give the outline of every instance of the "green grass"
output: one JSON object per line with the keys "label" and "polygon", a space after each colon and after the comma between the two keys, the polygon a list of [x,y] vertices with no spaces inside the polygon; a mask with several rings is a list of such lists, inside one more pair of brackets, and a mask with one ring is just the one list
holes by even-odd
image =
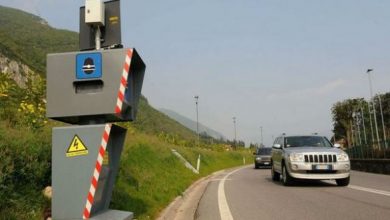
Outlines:
{"label": "green grass", "polygon": [[48,132],[39,133],[35,133],[23,128],[15,129],[11,127],[6,123],[0,121],[0,199],[0,219],[39,219],[48,203],[44,198],[41,192],[46,186],[50,185],[51,177],[51,149],[50,145],[51,139]]}

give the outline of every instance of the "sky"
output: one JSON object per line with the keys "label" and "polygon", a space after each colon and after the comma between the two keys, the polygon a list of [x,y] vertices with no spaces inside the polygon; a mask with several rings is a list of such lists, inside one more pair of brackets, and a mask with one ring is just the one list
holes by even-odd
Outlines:
{"label": "sky", "polygon": [[[370,97],[368,79],[366,72],[367,68],[373,68],[372,76],[374,93],[390,92],[390,0],[296,0],[292,1],[272,0],[189,0],[139,1],[121,0],[122,24],[122,40],[125,47],[135,47],[147,65],[143,88],[143,93],[153,107],[170,109],[196,121],[195,95],[199,95],[199,122],[220,132],[230,139],[234,139],[234,127],[232,118],[236,116],[237,139],[258,144],[261,140],[259,127],[263,128],[264,145],[271,146],[274,138],[282,133],[291,134],[309,134],[315,132],[330,137],[332,133],[332,122],[331,109],[333,104],[348,98]],[[84,0],[61,1],[57,0],[0,0],[0,5],[18,8],[43,17],[53,27],[78,31],[79,17],[79,7],[85,4]]]}

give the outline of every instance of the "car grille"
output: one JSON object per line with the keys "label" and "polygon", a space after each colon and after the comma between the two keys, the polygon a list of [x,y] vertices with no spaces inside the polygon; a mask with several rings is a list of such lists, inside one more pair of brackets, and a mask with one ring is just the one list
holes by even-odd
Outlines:
{"label": "car grille", "polygon": [[304,155],[305,162],[309,163],[335,163],[337,162],[337,158],[335,154],[306,154],[308,155]]}

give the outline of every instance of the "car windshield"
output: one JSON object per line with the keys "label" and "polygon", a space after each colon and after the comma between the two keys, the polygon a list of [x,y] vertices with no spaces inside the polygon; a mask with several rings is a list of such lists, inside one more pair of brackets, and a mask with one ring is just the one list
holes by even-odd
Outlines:
{"label": "car windshield", "polygon": [[293,136],[289,137],[286,137],[285,140],[285,146],[288,147],[332,147],[332,146],[329,141],[325,138],[320,136]]}
{"label": "car windshield", "polygon": [[271,153],[272,148],[261,148],[258,150],[258,154],[261,155],[270,155]]}

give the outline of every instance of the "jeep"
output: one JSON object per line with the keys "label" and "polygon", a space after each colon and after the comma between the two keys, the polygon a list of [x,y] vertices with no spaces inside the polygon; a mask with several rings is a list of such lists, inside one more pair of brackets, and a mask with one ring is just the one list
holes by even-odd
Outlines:
{"label": "jeep", "polygon": [[271,170],[272,180],[277,181],[282,180],[283,185],[291,185],[295,179],[329,180],[335,180],[338,186],[347,186],[350,181],[350,163],[348,155],[344,151],[340,149],[338,145],[333,146],[327,138],[317,135],[289,136],[283,135],[276,138],[272,147],[271,160]]}

